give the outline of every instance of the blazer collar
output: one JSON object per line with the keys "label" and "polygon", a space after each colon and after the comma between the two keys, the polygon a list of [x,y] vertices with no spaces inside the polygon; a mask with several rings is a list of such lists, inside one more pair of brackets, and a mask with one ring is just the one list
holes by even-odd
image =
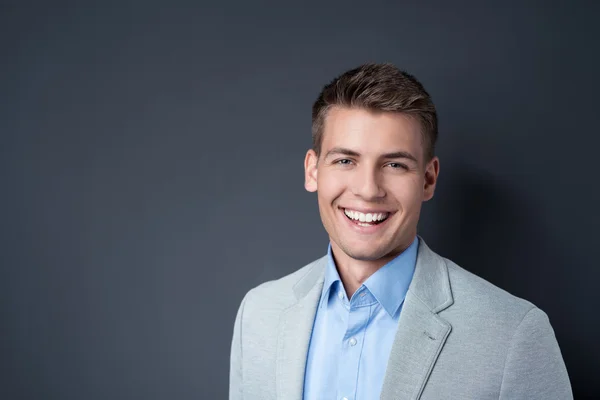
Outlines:
{"label": "blazer collar", "polygon": [[[454,303],[449,280],[448,270],[444,259],[430,249],[419,235],[419,246],[415,271],[405,299],[392,348],[388,362],[381,395],[381,400],[390,400],[399,398],[418,399],[423,391],[426,382],[451,330],[451,325],[437,314]],[[327,257],[323,257],[311,264],[305,273],[292,288],[296,301],[283,311],[279,324],[278,333],[276,378],[277,398],[298,400],[302,399],[307,354],[315,316],[323,285]]]}
{"label": "blazer collar", "polygon": [[325,271],[327,264],[327,256],[325,256],[311,263],[305,275],[301,277],[293,287],[294,294],[297,301],[300,301],[314,289],[316,285],[320,285],[322,289]]}
{"label": "blazer collar", "polygon": [[[419,243],[415,271],[408,292],[418,299],[433,313],[437,313],[453,304],[453,298],[447,268],[444,259],[430,249],[422,237],[417,236]],[[325,271],[327,264],[327,255],[311,263],[311,267],[305,275],[294,285],[293,290],[297,301],[299,301],[303,298],[318,284],[323,285]]]}
{"label": "blazer collar", "polygon": [[415,297],[419,299],[432,313],[437,313],[452,305],[454,300],[451,289],[447,266],[444,259],[430,249],[422,238],[419,235],[419,246],[415,271],[411,284],[408,291]]}
{"label": "blazer collar", "polygon": [[429,249],[423,239],[419,238],[420,242],[415,272],[402,309],[395,337],[388,362],[381,394],[381,400],[391,400],[400,398],[414,400],[420,398],[430,374],[451,330],[451,325],[437,313],[449,307],[454,303],[446,263],[444,259]]}
{"label": "blazer collar", "polygon": [[310,265],[305,275],[294,285],[293,290],[296,301],[283,311],[278,328],[278,334],[276,368],[276,399],[302,400],[306,362],[309,344],[318,303],[322,289],[327,258],[323,257]]}

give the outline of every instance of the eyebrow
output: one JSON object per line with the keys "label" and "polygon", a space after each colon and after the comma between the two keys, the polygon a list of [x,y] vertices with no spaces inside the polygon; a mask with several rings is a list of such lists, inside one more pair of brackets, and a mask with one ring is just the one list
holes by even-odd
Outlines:
{"label": "eyebrow", "polygon": [[[410,153],[405,151],[396,151],[398,152],[387,153],[380,156],[380,158],[385,159],[393,159],[404,158],[412,160],[418,162],[417,158]],[[356,152],[356,151],[345,148],[339,147],[335,147],[328,151],[325,157],[326,158],[332,155],[345,155],[355,157],[359,157],[360,153]]]}
{"label": "eyebrow", "polygon": [[418,162],[417,158],[412,155],[411,153],[403,151],[399,151],[397,152],[389,153],[382,155],[382,158],[387,159],[405,158]]}
{"label": "eyebrow", "polygon": [[359,157],[360,155],[359,153],[349,149],[339,147],[335,147],[328,151],[324,158],[326,158],[332,155],[344,155],[356,157]]}

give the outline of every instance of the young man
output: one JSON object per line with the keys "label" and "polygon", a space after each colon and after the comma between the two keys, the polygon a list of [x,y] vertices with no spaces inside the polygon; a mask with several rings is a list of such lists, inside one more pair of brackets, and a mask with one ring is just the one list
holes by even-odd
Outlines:
{"label": "young man", "polygon": [[416,232],[422,203],[433,197],[439,171],[439,159],[433,154],[438,131],[435,107],[421,84],[413,77],[388,64],[368,64],[346,72],[324,87],[313,107],[313,147],[305,157],[305,189],[317,193],[321,219],[330,239],[328,254],[288,276],[256,287],[245,295],[236,318],[231,351],[230,400],[309,399],[346,400],[405,399],[572,399],[568,375],[547,315],[532,304],[507,293],[433,252]]}

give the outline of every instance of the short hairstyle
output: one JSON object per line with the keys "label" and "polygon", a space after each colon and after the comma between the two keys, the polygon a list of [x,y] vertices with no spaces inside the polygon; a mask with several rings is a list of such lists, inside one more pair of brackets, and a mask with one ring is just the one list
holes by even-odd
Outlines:
{"label": "short hairstyle", "polygon": [[421,126],[422,140],[426,161],[430,161],[433,157],[438,134],[436,110],[430,96],[425,90],[422,84],[413,76],[388,63],[380,64],[369,63],[348,71],[337,77],[323,88],[312,108],[312,129],[313,149],[319,156],[321,148],[325,119],[330,108],[336,106],[364,109],[377,112],[389,112],[400,113],[416,119]]}

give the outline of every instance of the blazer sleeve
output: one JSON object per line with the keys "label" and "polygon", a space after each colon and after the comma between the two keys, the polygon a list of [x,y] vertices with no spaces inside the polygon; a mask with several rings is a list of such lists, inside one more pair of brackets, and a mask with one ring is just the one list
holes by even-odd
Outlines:
{"label": "blazer sleeve", "polygon": [[233,336],[231,345],[230,362],[229,400],[243,400],[243,376],[242,359],[243,355],[242,340],[242,334],[243,316],[244,308],[248,294],[247,294],[242,301],[240,306],[238,309],[234,325]]}
{"label": "blazer sleeve", "polygon": [[500,394],[500,399],[524,399],[557,400],[574,399],[567,371],[553,330],[546,314],[534,306],[525,316],[515,332],[506,358]]}

